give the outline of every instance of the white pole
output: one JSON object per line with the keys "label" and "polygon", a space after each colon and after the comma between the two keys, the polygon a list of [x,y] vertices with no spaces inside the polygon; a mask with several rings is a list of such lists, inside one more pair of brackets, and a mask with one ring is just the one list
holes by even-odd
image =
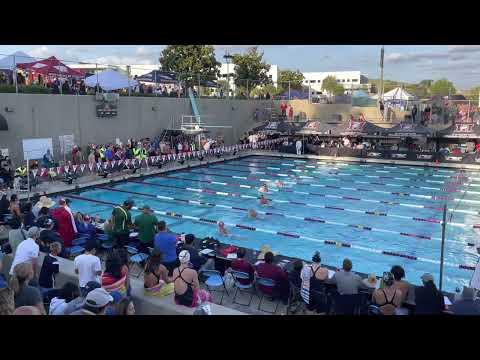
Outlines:
{"label": "white pole", "polygon": [[30,200],[30,174],[29,163],[29,159],[27,156],[27,187],[28,195],[27,195],[29,202]]}
{"label": "white pole", "polygon": [[17,56],[13,55],[13,80],[15,85],[16,93],[18,93],[17,73],[16,64],[16,57]]}

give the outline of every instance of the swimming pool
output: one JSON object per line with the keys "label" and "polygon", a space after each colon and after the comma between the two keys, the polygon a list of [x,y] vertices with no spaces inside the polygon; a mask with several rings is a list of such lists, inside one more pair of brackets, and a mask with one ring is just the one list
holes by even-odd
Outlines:
{"label": "swimming pool", "polygon": [[[82,199],[75,197],[71,204],[72,210],[108,218],[111,214],[112,204],[119,204],[128,198],[134,198],[137,207],[147,204],[156,211],[157,217],[165,220],[172,231],[192,233],[199,237],[213,236],[223,242],[258,250],[264,245],[269,245],[274,252],[289,256],[310,260],[315,250],[320,251],[323,264],[339,267],[346,256],[352,260],[354,271],[380,275],[394,264],[404,267],[408,280],[419,285],[421,275],[426,272],[432,273],[438,285],[441,244],[442,205],[448,203],[444,276],[444,289],[448,291],[469,283],[478,257],[475,250],[476,236],[474,225],[479,224],[480,196],[480,175],[475,172],[464,172],[447,169],[377,164],[328,164],[322,161],[260,156],[253,156],[221,163],[164,174],[160,176],[118,183],[108,188],[96,187],[77,193]],[[265,207],[258,204],[258,187],[265,182],[269,183],[270,206]],[[219,236],[216,221],[223,221],[232,235],[228,237]],[[249,219],[248,212],[253,207],[259,214],[259,219]],[[273,184],[279,179],[285,185],[280,189]]]}

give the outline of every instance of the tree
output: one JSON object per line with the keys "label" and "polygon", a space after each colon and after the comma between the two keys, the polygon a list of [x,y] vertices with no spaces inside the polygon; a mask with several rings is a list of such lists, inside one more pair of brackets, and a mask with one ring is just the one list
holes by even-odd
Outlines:
{"label": "tree", "polygon": [[213,46],[207,45],[169,45],[163,50],[159,59],[163,71],[170,71],[176,73],[177,79],[185,82],[187,87],[197,84],[200,76],[200,80],[213,80],[217,78],[219,74],[219,67],[220,63],[216,60]]}
{"label": "tree", "polygon": [[469,90],[467,95],[466,96],[467,99],[469,100],[478,101],[479,97],[480,89],[480,85]]}
{"label": "tree", "polygon": [[456,90],[452,82],[451,82],[444,78],[436,81],[430,86],[430,91],[431,95],[436,96],[445,96],[452,95],[456,93]]}
{"label": "tree", "polygon": [[247,50],[245,54],[237,54],[233,55],[233,62],[235,65],[235,69],[234,82],[237,87],[248,87],[251,89],[256,86],[266,85],[271,83],[271,79],[268,75],[268,72],[271,66],[263,61],[263,53],[259,52],[257,47],[252,47]]}
{"label": "tree", "polygon": [[278,84],[284,88],[284,89],[288,89],[289,83],[291,89],[302,89],[302,85],[304,78],[303,74],[298,70],[294,71],[290,70],[284,70],[279,72],[278,80]]}
{"label": "tree", "polygon": [[322,90],[324,90],[330,94],[335,95],[343,95],[345,90],[344,89],[342,85],[338,84],[336,78],[333,76],[327,76],[322,82]]}

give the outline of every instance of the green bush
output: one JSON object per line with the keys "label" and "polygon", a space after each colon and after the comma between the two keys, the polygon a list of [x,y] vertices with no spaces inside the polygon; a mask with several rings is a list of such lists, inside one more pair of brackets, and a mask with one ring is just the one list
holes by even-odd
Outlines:
{"label": "green bush", "polygon": [[34,85],[30,85],[26,86],[22,85],[23,86],[19,86],[19,93],[38,94],[51,94],[51,88],[43,87],[45,86]]}
{"label": "green bush", "polygon": [[[18,87],[18,91],[19,93],[40,94],[50,94],[52,89],[41,86],[35,85],[19,85]],[[14,93],[16,92],[15,85],[1,84],[0,85],[0,93]]]}

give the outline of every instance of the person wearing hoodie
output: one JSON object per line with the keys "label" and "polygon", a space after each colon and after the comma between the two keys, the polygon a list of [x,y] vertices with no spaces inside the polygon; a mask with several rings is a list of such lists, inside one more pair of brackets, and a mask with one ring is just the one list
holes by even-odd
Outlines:
{"label": "person wearing hoodie", "polygon": [[66,312],[68,304],[69,303],[80,295],[80,290],[78,286],[72,282],[67,282],[60,290],[58,295],[51,300],[49,308],[49,315],[66,315]]}

